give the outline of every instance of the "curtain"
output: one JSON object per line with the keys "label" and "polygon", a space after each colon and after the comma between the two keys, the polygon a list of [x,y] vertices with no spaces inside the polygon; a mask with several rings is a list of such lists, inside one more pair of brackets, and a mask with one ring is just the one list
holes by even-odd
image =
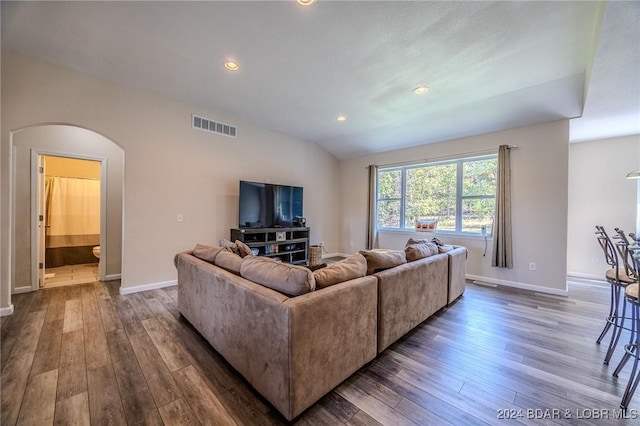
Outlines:
{"label": "curtain", "polygon": [[501,145],[499,148],[496,199],[496,215],[494,219],[493,232],[493,245],[492,266],[495,267],[513,269],[512,240],[511,199],[511,181],[510,150],[508,145]]}
{"label": "curtain", "polygon": [[99,243],[100,225],[100,180],[59,177],[47,177],[45,183],[46,205],[45,209],[47,229],[46,234],[48,248],[96,245]]}
{"label": "curtain", "polygon": [[372,250],[370,249],[378,248],[378,235],[377,231],[376,208],[377,184],[377,178],[378,166],[374,165],[369,165],[369,200],[368,211],[367,234],[367,249]]}

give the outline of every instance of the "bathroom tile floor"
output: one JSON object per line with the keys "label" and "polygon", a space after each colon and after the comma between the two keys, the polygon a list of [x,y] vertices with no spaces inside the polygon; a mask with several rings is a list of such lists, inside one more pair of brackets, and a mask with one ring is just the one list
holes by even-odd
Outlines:
{"label": "bathroom tile floor", "polygon": [[98,263],[90,263],[88,264],[66,265],[64,266],[45,269],[45,287],[54,287],[78,284],[84,284],[99,281],[99,268]]}

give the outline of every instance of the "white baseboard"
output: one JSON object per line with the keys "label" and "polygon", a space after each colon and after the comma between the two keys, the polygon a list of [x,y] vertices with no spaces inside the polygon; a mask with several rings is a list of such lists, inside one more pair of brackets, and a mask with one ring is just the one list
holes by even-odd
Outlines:
{"label": "white baseboard", "polygon": [[591,274],[576,272],[572,272],[570,271],[566,273],[568,277],[572,277],[589,280],[595,281],[606,282],[603,278],[605,274]]}
{"label": "white baseboard", "polygon": [[112,274],[110,275],[106,275],[105,277],[105,281],[112,281],[121,279],[121,274]]}
{"label": "white baseboard", "polygon": [[168,287],[172,286],[177,285],[177,280],[173,280],[169,281],[152,283],[136,286],[124,287],[120,287],[119,291],[121,295],[125,295],[134,293],[156,289]]}
{"label": "white baseboard", "polygon": [[497,279],[493,278],[474,275],[467,274],[466,277],[467,280],[478,281],[482,283],[486,283],[499,285],[509,287],[517,288],[527,290],[535,292],[563,296],[567,296],[568,292],[566,288],[564,290],[558,289],[549,288],[541,286],[523,283],[504,280]]}
{"label": "white baseboard", "polygon": [[12,315],[14,312],[14,305],[9,305],[9,306],[4,308],[0,308],[0,317]]}

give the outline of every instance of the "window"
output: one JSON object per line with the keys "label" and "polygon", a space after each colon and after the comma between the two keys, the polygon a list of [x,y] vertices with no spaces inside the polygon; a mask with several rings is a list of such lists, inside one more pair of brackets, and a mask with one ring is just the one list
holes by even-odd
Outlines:
{"label": "window", "polygon": [[471,233],[480,234],[484,225],[490,234],[495,212],[495,200],[497,165],[497,155],[460,159],[443,162],[398,167],[380,168],[378,172],[376,207],[378,229],[414,230],[416,219],[438,220],[437,231],[442,232]]}

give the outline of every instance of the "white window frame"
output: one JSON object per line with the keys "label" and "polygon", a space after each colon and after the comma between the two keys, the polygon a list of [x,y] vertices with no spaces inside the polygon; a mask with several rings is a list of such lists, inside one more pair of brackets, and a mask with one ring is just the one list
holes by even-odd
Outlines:
{"label": "white window frame", "polygon": [[[455,230],[444,230],[438,229],[436,233],[455,235],[482,235],[482,232],[474,232],[462,231],[462,208],[464,200],[473,199],[495,199],[497,194],[489,195],[462,195],[463,188],[464,168],[464,164],[468,162],[497,159],[497,154],[457,158],[443,161],[429,162],[398,166],[379,167],[376,178],[376,189],[378,187],[378,181],[380,173],[398,170],[401,172],[401,194],[400,198],[388,198],[380,199],[378,191],[376,190],[376,215],[375,222],[378,231],[409,232],[415,232],[415,225],[410,223],[408,227],[405,222],[406,200],[406,176],[407,170],[416,168],[440,166],[450,164],[456,164],[456,207]],[[399,227],[382,227],[378,226],[378,218],[377,216],[379,201],[397,201],[400,200],[400,222]]]}

